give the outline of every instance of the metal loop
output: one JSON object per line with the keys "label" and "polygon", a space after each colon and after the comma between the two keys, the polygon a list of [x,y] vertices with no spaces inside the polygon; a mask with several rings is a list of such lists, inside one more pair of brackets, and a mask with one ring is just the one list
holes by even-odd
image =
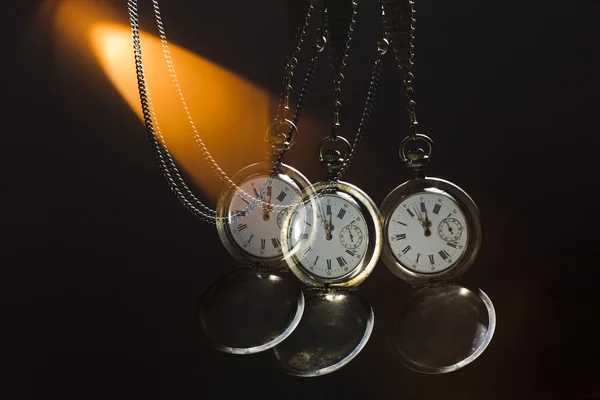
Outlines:
{"label": "metal loop", "polygon": [[327,37],[324,35],[319,31],[317,34],[318,38],[317,36],[316,49],[318,53],[319,53],[323,52],[326,47],[327,43]]}
{"label": "metal loop", "polygon": [[[431,157],[433,149],[433,143],[432,139],[425,135],[421,134],[417,134],[414,136],[407,136],[401,141],[399,155],[403,162],[408,166],[412,168],[420,169],[427,165]],[[408,149],[409,142],[410,143],[420,142],[418,141],[426,143],[426,149],[419,148],[415,149]]]}
{"label": "metal loop", "polygon": [[[352,147],[349,141],[343,137],[339,136],[334,137],[328,136],[321,141],[317,147],[317,157],[320,163],[329,171],[341,168],[351,151]],[[336,143],[341,142],[345,147],[343,152],[333,148],[327,149],[325,147],[328,142]]]}
{"label": "metal loop", "polygon": [[381,38],[383,39],[379,39],[377,44],[378,46],[378,51],[381,56],[385,55],[387,52],[389,48],[389,41],[385,38]]}
{"label": "metal loop", "polygon": [[[269,142],[274,148],[282,148],[285,146],[290,147],[294,144],[296,136],[298,129],[292,120],[286,119],[280,120],[274,120],[273,122],[266,131],[265,136],[265,140]],[[287,126],[287,128],[283,130],[283,126]],[[291,135],[288,143],[288,137]]]}

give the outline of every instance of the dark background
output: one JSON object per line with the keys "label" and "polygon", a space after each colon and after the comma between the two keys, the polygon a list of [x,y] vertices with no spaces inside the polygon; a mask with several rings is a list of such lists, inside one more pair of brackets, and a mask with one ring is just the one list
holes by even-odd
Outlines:
{"label": "dark background", "polygon": [[[212,227],[191,217],[170,192],[157,167],[142,125],[99,68],[69,74],[59,71],[51,27],[36,22],[41,1],[12,2],[3,9],[2,156],[2,273],[0,284],[5,311],[2,316],[2,358],[11,373],[4,375],[6,398],[74,397],[79,399],[134,398],[194,399],[210,397],[324,398],[600,399],[598,379],[597,278],[597,163],[598,63],[596,59],[599,3],[455,1],[417,0],[418,23],[417,38],[416,97],[422,130],[437,142],[432,174],[457,183],[475,199],[483,215],[485,238],[481,256],[463,280],[486,291],[495,305],[498,321],[494,339],[480,358],[462,370],[441,376],[422,375],[407,370],[390,356],[385,339],[386,320],[409,294],[409,287],[380,264],[358,291],[375,308],[376,326],[367,347],[348,366],[329,376],[307,379],[288,377],[274,369],[268,353],[245,357],[224,354],[212,349],[196,323],[198,297],[212,282],[235,267]],[[279,90],[281,71],[288,47],[289,2],[205,1],[175,0],[160,2],[170,41],[228,68],[276,95]],[[400,76],[388,56],[369,130],[345,179],[361,187],[379,204],[388,192],[411,176],[397,157],[398,142],[407,132],[403,111]],[[361,4],[344,92],[346,126],[356,126],[371,65],[373,37],[377,29],[377,3],[365,0]],[[330,94],[329,74],[321,68],[305,112],[327,123]],[[314,145],[327,132],[315,133],[285,160],[301,170],[315,171]],[[122,11],[121,22],[127,23],[125,1],[107,1]],[[143,1],[143,25],[152,28],[148,3]],[[310,180],[323,179],[313,171]]]}

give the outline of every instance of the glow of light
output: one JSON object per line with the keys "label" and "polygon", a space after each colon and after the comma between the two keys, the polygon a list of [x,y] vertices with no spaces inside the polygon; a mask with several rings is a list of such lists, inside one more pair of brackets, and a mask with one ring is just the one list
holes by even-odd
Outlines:
{"label": "glow of light", "polygon": [[[239,169],[249,164],[263,160],[267,148],[263,138],[270,121],[269,108],[276,99],[257,86],[216,64],[171,43],[171,56],[175,66],[180,85],[198,132],[214,158],[230,176]],[[58,43],[69,50],[61,53],[62,57],[72,57],[75,65],[90,56],[99,64],[106,76],[134,113],[143,121],[136,78],[132,46],[131,27],[121,22],[127,13],[125,6],[119,10],[114,10],[104,1],[87,2],[76,0],[55,1],[55,30],[59,38]],[[160,127],[169,148],[177,163],[194,181],[208,198],[215,201],[223,187],[222,183],[206,163],[194,140],[193,132],[169,76],[162,51],[160,38],[141,31],[141,39],[145,79],[151,94]],[[95,81],[87,81],[81,85],[97,85]],[[145,134],[142,129],[131,134]]]}

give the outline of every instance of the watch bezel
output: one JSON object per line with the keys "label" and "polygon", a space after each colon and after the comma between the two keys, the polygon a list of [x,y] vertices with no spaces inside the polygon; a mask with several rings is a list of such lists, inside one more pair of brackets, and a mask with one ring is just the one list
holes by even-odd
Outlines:
{"label": "watch bezel", "polygon": [[327,194],[337,195],[342,194],[345,199],[352,201],[354,205],[362,214],[368,229],[368,242],[365,252],[358,265],[350,273],[334,278],[326,278],[315,275],[301,265],[297,256],[298,246],[294,249],[290,249],[287,232],[291,221],[292,213],[288,214],[282,227],[282,246],[284,253],[291,255],[285,259],[290,269],[296,277],[309,287],[316,288],[354,288],[361,284],[371,273],[378,262],[382,247],[382,233],[381,216],[376,205],[364,191],[349,183],[339,181],[334,183],[328,182],[320,182],[306,189],[301,196],[298,204],[304,203],[314,196],[326,189]]}
{"label": "watch bezel", "polygon": [[[382,220],[383,238],[384,242],[381,257],[387,268],[398,277],[415,286],[428,282],[441,281],[451,281],[460,278],[472,265],[480,252],[482,241],[482,228],[480,212],[472,198],[462,189],[453,183],[439,178],[427,177],[423,178],[416,178],[403,183],[390,192],[381,204],[380,211]],[[464,250],[453,266],[438,273],[420,273],[412,270],[397,260],[390,247],[388,240],[388,232],[390,220],[393,213],[401,202],[410,196],[428,191],[436,193],[447,197],[458,205],[465,218],[466,228],[468,235]]]}
{"label": "watch bezel", "polygon": [[[240,246],[236,242],[231,231],[231,224],[227,222],[228,213],[232,198],[237,190],[235,187],[226,186],[221,193],[217,204],[216,213],[217,217],[216,224],[217,231],[220,239],[226,249],[239,265],[263,268],[277,270],[283,270],[287,269],[287,264],[284,260],[288,255],[282,251],[282,254],[272,257],[261,257],[253,255],[246,251]],[[268,176],[273,166],[272,162],[260,162],[245,167],[238,171],[231,179],[238,187],[245,182],[258,176]],[[282,180],[291,185],[296,186],[301,195],[310,184],[307,178],[294,168],[282,163],[273,178]]]}

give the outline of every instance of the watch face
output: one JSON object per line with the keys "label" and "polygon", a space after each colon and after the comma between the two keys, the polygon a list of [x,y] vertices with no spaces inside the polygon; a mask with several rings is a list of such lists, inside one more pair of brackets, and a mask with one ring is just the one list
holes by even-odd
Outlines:
{"label": "watch face", "polygon": [[[280,208],[276,206],[289,206],[296,201],[300,193],[298,186],[290,179],[282,175],[278,175],[272,180],[272,184],[263,198],[263,202],[275,205],[271,207],[263,206],[259,204],[242,218],[228,226],[230,237],[240,250],[254,257],[268,259],[282,256],[281,240],[280,235],[283,222],[290,208]],[[244,211],[253,200],[238,190],[232,194],[227,207],[227,216],[232,217]],[[269,175],[255,175],[237,185],[245,192],[253,196],[257,196],[263,188]]]}
{"label": "watch face", "polygon": [[327,279],[338,279],[352,274],[361,266],[369,248],[371,229],[365,218],[370,218],[370,214],[364,215],[356,201],[348,194],[341,192],[337,192],[329,194],[321,194],[297,208],[291,215],[287,232],[287,244],[291,249],[295,249],[294,261],[297,266],[313,277]]}
{"label": "watch face", "polygon": [[396,260],[411,271],[423,274],[439,273],[447,270],[454,266],[461,257],[465,250],[469,236],[468,227],[465,216],[458,205],[451,198],[440,191],[434,192],[429,191],[413,194],[403,199],[397,206],[391,215],[388,222],[385,237],[388,246]]}

